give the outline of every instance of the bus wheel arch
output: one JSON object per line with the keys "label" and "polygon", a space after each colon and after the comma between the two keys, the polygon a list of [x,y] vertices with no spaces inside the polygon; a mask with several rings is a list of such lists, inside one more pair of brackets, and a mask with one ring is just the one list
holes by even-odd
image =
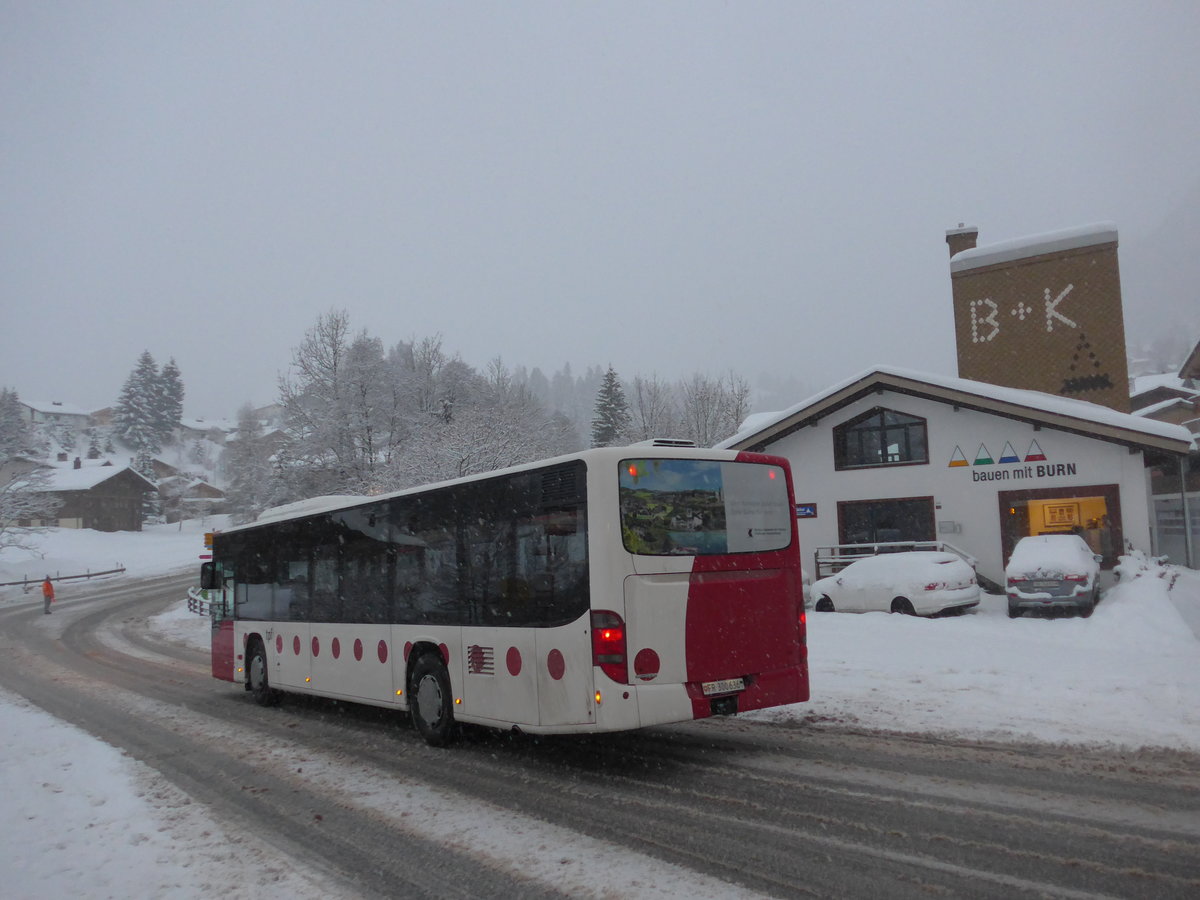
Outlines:
{"label": "bus wheel arch", "polygon": [[426,742],[433,746],[444,746],[452,740],[457,732],[454,717],[454,700],[448,671],[439,650],[431,645],[414,647],[411,654],[408,681],[408,704],[414,727]]}

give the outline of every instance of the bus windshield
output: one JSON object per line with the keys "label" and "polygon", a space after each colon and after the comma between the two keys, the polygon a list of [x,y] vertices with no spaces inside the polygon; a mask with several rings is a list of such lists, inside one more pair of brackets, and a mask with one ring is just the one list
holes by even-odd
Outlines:
{"label": "bus windshield", "polygon": [[621,460],[619,472],[619,496],[623,542],[627,551],[640,555],[708,555],[779,550],[789,546],[792,534],[790,505],[784,469],[768,464],[707,460],[654,458]]}

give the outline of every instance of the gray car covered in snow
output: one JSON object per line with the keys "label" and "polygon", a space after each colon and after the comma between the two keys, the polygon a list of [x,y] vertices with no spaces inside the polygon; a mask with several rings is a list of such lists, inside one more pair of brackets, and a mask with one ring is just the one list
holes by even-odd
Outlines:
{"label": "gray car covered in snow", "polygon": [[1081,536],[1066,533],[1024,537],[1018,541],[1005,571],[1009,618],[1015,618],[1025,610],[1039,610],[1054,611],[1073,610],[1083,617],[1091,616],[1099,596],[1098,578],[1102,557],[1094,553]]}

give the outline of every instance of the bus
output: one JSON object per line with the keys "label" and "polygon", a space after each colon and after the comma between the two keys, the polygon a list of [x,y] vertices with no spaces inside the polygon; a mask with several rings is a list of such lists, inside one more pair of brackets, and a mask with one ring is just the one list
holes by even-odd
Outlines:
{"label": "bus", "polygon": [[610,732],[736,713],[805,701],[809,696],[805,615],[791,473],[786,459],[747,452],[700,450],[681,442],[658,442],[599,449],[381,496],[321,498],[266,512],[259,521],[213,534],[211,560],[202,565],[201,586],[213,602],[212,674],[241,685],[262,705],[274,704],[285,691],[406,711],[424,740],[437,747],[450,741],[459,722],[538,734]]}

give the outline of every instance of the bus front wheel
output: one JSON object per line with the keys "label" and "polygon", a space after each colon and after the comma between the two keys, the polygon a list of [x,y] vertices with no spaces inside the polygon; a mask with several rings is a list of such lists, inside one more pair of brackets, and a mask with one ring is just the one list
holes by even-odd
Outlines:
{"label": "bus front wheel", "polygon": [[415,727],[425,741],[432,746],[444,746],[454,737],[453,700],[449,676],[446,667],[440,658],[432,653],[425,653],[416,661],[412,672],[409,701],[411,714]]}
{"label": "bus front wheel", "polygon": [[261,642],[255,641],[250,650],[247,671],[247,687],[259,705],[268,706],[278,703],[279,699],[279,693],[269,687],[268,669],[265,650]]}

